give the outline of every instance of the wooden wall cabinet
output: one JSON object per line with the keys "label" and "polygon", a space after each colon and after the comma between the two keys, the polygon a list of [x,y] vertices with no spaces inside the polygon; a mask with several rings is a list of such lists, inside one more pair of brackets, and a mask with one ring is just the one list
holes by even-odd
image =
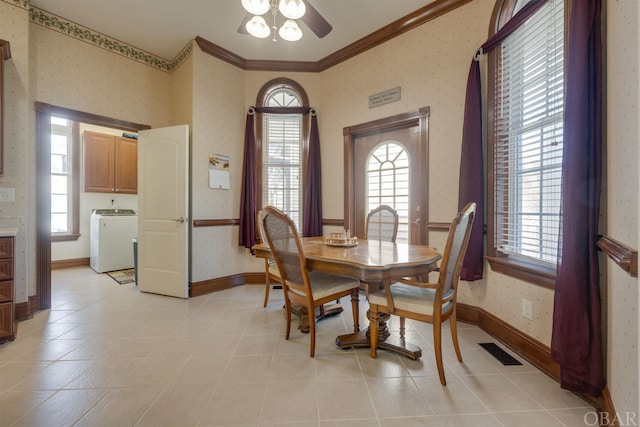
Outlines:
{"label": "wooden wall cabinet", "polygon": [[137,163],[138,149],[137,140],[118,136],[88,131],[84,131],[84,192],[98,192],[130,194],[137,194]]}
{"label": "wooden wall cabinet", "polygon": [[0,237],[0,341],[10,340],[13,341],[15,337],[15,328],[14,321],[15,317],[14,284],[14,237],[9,236],[7,237]]}

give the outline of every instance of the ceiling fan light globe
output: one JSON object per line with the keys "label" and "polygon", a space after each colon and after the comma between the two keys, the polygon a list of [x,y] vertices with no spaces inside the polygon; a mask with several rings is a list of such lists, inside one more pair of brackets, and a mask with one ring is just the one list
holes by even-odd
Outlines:
{"label": "ceiling fan light globe", "polygon": [[270,5],[269,0],[241,0],[242,6],[250,13],[254,15],[261,15],[265,13],[270,9]]}
{"label": "ceiling fan light globe", "polygon": [[263,17],[259,16],[255,16],[247,22],[246,27],[248,33],[255,37],[260,38],[264,38],[268,37],[271,33],[271,29],[266,23]]}
{"label": "ceiling fan light globe", "polygon": [[287,20],[279,30],[279,34],[282,39],[289,41],[296,41],[302,39],[302,32],[295,21],[291,20]]}
{"label": "ceiling fan light globe", "polygon": [[286,18],[293,19],[299,19],[305,14],[306,10],[306,6],[302,0],[280,0],[279,5],[279,10]]}

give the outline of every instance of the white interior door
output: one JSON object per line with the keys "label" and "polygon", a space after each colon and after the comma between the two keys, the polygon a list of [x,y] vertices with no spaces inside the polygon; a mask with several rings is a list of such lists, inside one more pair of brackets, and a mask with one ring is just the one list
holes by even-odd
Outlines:
{"label": "white interior door", "polygon": [[188,173],[189,129],[187,124],[171,127],[146,130],[138,132],[138,284],[140,291],[184,298],[188,298],[188,257],[189,253],[188,230]]}

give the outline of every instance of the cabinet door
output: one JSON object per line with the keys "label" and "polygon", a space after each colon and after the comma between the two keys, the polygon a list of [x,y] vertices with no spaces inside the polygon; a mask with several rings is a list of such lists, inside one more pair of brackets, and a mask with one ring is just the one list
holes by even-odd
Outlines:
{"label": "cabinet door", "polygon": [[115,186],[116,192],[130,194],[137,194],[138,180],[137,169],[138,147],[137,140],[129,138],[115,137]]}
{"label": "cabinet door", "polygon": [[89,192],[108,192],[110,193],[115,191],[115,170],[114,166],[115,158],[115,136],[93,132],[85,131],[84,134],[84,191]]}

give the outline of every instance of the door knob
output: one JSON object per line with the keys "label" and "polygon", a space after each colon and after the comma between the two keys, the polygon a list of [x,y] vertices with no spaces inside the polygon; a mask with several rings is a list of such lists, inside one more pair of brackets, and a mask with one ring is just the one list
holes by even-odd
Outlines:
{"label": "door knob", "polygon": [[180,218],[174,220],[175,222],[184,223],[185,221],[184,217],[180,217]]}

